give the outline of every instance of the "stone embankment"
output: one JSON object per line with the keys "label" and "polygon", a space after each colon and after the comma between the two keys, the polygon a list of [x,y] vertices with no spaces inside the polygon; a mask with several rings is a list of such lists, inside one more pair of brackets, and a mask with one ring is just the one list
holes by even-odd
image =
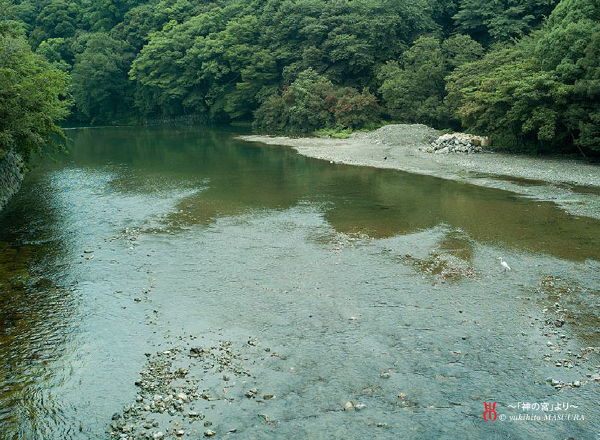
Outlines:
{"label": "stone embankment", "polygon": [[21,157],[16,152],[8,152],[4,157],[0,158],[0,212],[8,202],[20,188],[23,180],[23,173],[24,163]]}
{"label": "stone embankment", "polygon": [[430,146],[420,147],[419,150],[428,153],[444,154],[447,153],[478,153],[483,151],[483,147],[491,146],[488,138],[464,133],[453,133],[451,134],[444,134],[437,138]]}

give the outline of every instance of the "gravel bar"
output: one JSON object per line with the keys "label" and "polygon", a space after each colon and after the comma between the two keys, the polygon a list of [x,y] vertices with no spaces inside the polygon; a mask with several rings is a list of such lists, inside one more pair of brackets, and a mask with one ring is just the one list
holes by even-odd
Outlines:
{"label": "gravel bar", "polygon": [[435,154],[419,151],[419,147],[427,146],[442,133],[422,124],[390,124],[370,133],[357,133],[348,139],[318,138],[294,138],[259,135],[239,136],[241,140],[266,144],[293,147],[299,154],[336,163],[392,169],[418,174],[427,175],[510,191],[538,200],[553,202],[571,215],[600,218],[600,167],[578,159],[558,157],[536,157],[494,152],[491,148],[475,154],[456,153],[446,154]]}

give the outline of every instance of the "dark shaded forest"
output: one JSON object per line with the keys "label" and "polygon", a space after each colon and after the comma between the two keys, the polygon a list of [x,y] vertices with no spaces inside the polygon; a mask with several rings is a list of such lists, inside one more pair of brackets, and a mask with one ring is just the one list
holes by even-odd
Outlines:
{"label": "dark shaded forest", "polygon": [[[598,154],[600,150],[600,2],[596,0],[331,0],[120,0],[0,0],[0,150],[19,144],[35,150],[58,128],[52,124],[70,111],[70,121],[98,124],[133,123],[188,117],[202,123],[253,122],[256,129],[268,132],[309,133],[324,129],[340,130],[372,128],[385,121],[424,123],[439,128],[459,129],[492,137],[496,146],[520,152]],[[33,101],[36,92],[46,105],[13,102],[16,93],[25,101]],[[21,106],[33,113],[14,110]]]}

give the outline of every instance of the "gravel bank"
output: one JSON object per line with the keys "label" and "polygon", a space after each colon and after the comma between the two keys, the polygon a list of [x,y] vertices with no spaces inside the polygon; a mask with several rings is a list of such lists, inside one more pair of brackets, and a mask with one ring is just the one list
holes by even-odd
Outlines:
{"label": "gravel bank", "polygon": [[572,215],[600,218],[600,167],[573,159],[529,157],[491,152],[475,154],[434,154],[422,152],[417,148],[428,145],[441,133],[425,125],[415,124],[386,125],[372,133],[358,133],[347,139],[296,138],[265,136],[261,135],[241,136],[239,139],[273,145],[291,146],[302,155],[338,163],[393,169],[461,181],[478,185],[511,191],[537,200],[552,201]]}

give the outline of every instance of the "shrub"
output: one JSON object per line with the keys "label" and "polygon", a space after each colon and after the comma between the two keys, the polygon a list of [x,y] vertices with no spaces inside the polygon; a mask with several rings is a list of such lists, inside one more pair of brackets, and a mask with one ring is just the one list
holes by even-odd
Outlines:
{"label": "shrub", "polygon": [[354,88],[342,88],[334,86],[330,80],[311,69],[300,73],[295,81],[283,90],[282,95],[273,95],[265,100],[255,113],[254,128],[276,132],[301,133],[311,133],[321,129],[333,128],[342,129],[351,129],[360,128],[366,125],[375,123],[380,119],[381,109],[376,98],[367,89],[360,93]]}

